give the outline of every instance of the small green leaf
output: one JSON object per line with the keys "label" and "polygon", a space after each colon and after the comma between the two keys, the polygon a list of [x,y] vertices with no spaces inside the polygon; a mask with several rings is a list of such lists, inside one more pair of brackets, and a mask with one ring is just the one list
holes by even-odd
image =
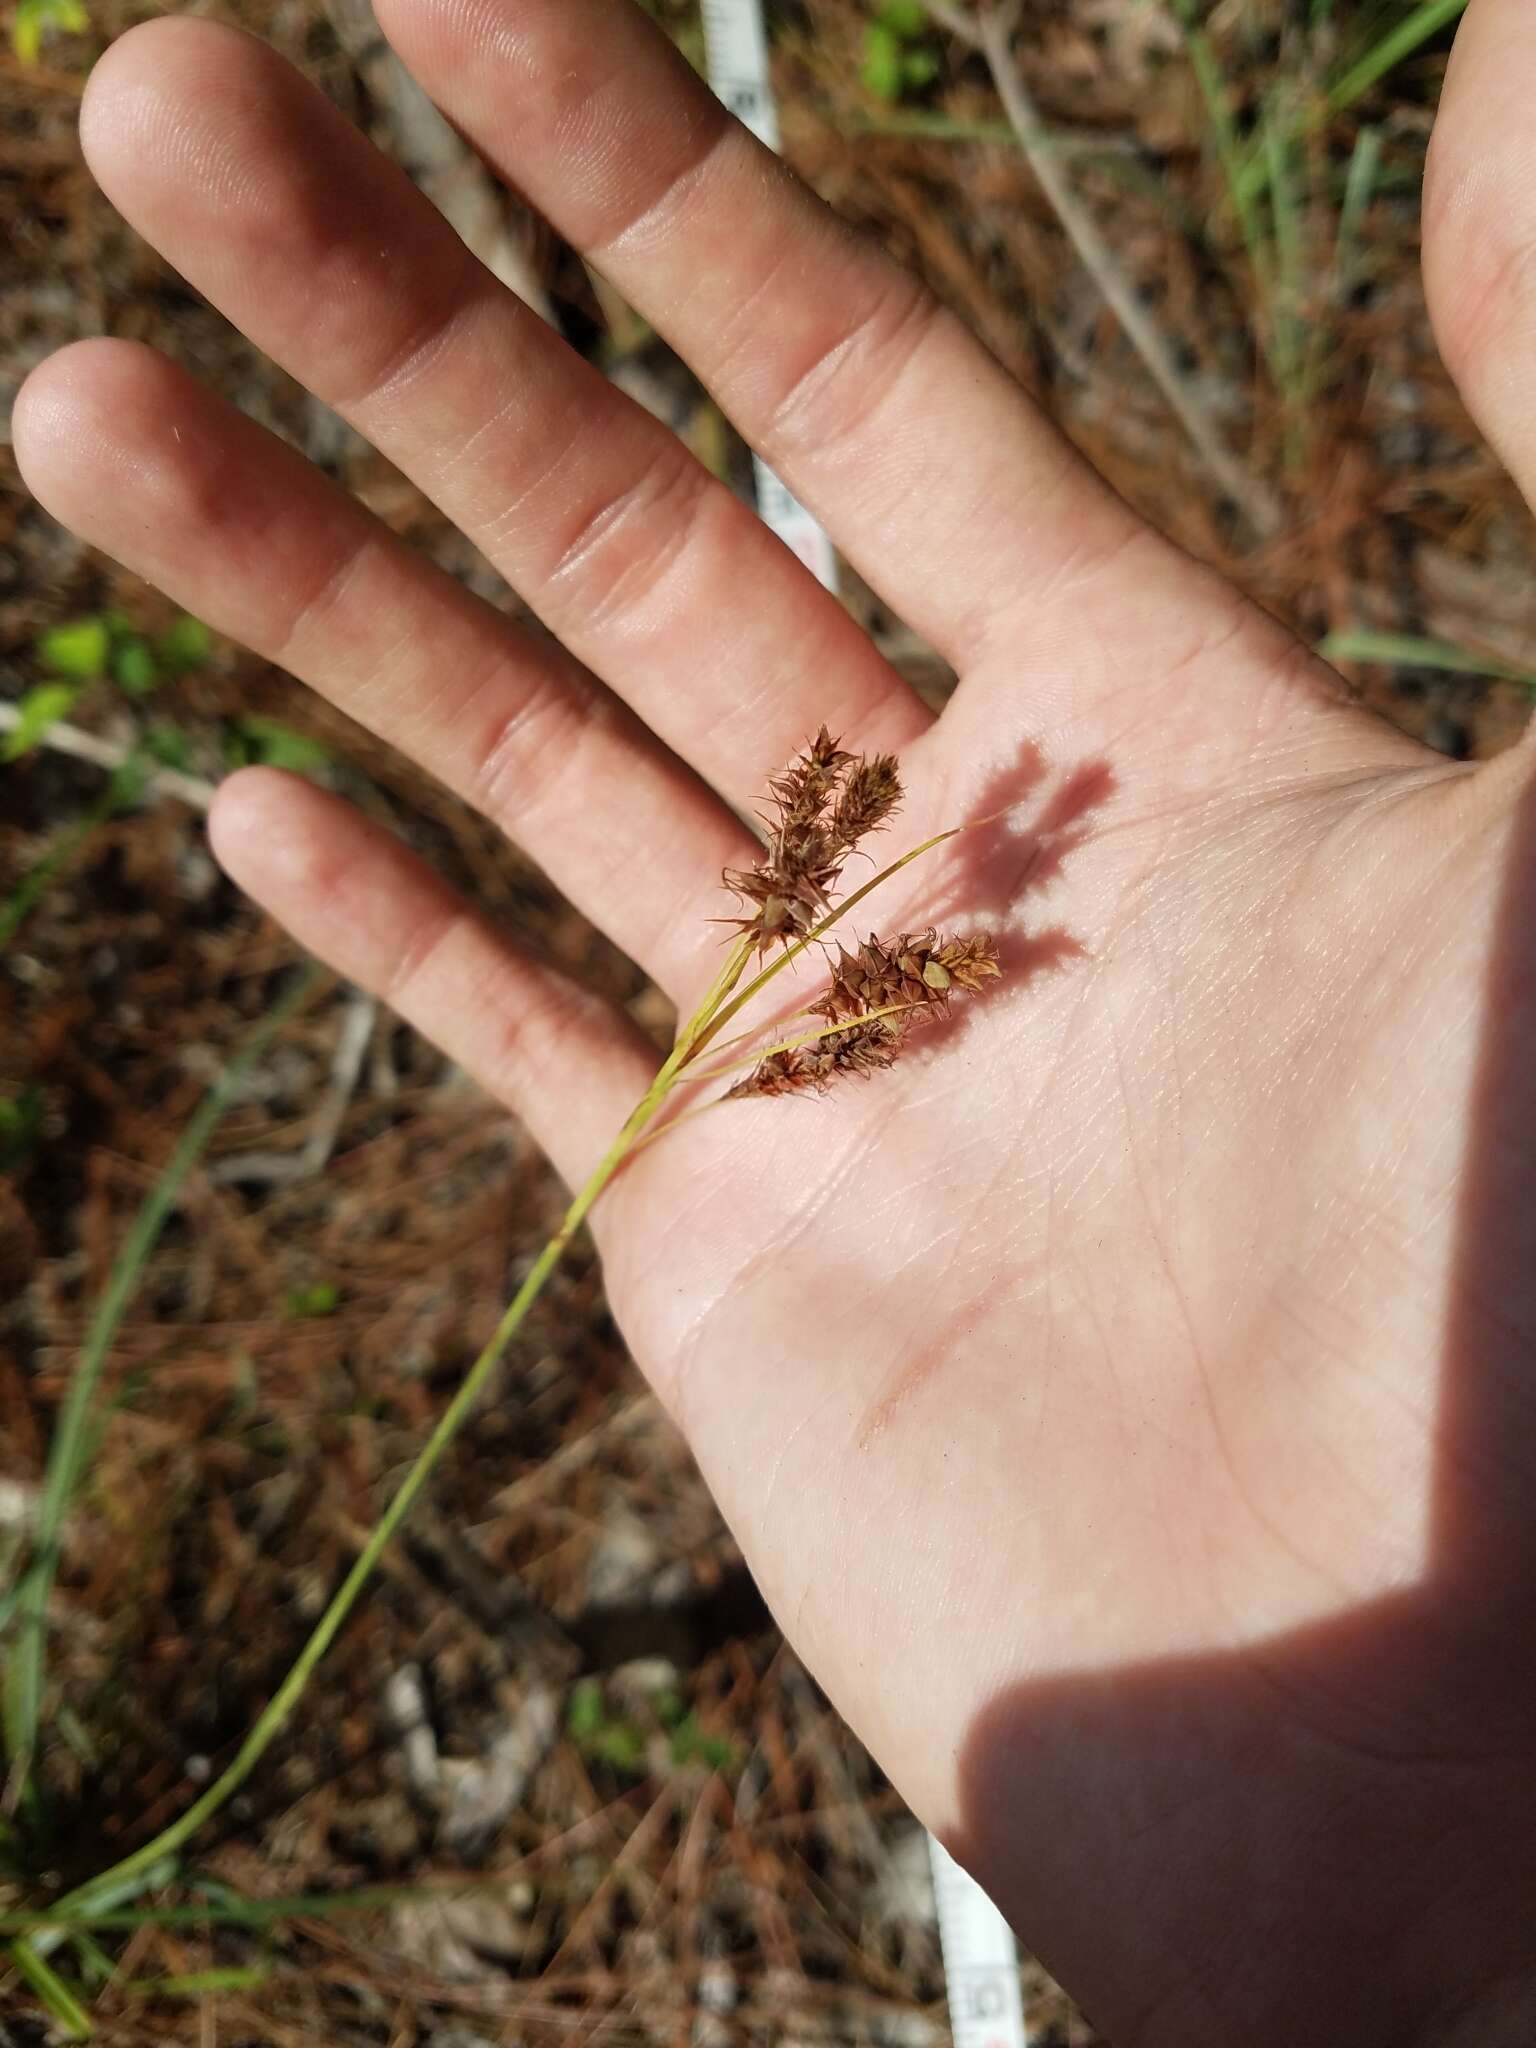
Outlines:
{"label": "small green leaf", "polygon": [[600,1681],[591,1677],[580,1680],[572,1689],[566,1715],[568,1731],[584,1756],[628,1775],[644,1775],[647,1737],[633,1722],[608,1714]]}
{"label": "small green leaf", "polygon": [[867,90],[876,97],[887,102],[899,101],[902,88],[902,53],[899,41],[889,30],[877,23],[867,27],[864,40],[864,56],[859,78]]}
{"label": "small green leaf", "polygon": [[236,722],[226,739],[226,752],[232,766],[263,765],[303,774],[313,774],[327,767],[331,758],[326,749],[310,737],[263,717],[249,715]]}
{"label": "small green leaf", "polygon": [[58,675],[80,680],[92,680],[106,673],[110,654],[110,633],[106,619],[99,617],[88,617],[58,625],[42,634],[37,643],[38,656],[43,666]]}
{"label": "small green leaf", "polygon": [[118,685],[130,695],[144,695],[154,689],[160,680],[159,669],[149,644],[142,636],[134,635],[120,641],[113,649],[111,659],[111,672]]}
{"label": "small green leaf", "polygon": [[212,652],[213,638],[208,627],[192,615],[183,613],[158,637],[155,650],[163,668],[171,675],[181,674],[206,662]]}
{"label": "small green leaf", "polygon": [[737,1758],[734,1746],[727,1740],[704,1733],[699,1727],[693,1714],[689,1713],[672,1732],[669,1746],[672,1763],[679,1768],[697,1760],[713,1770],[728,1770]]}
{"label": "small green leaf", "polygon": [[915,41],[926,35],[930,27],[930,19],[922,0],[888,0],[876,13],[876,23],[900,41]]}
{"label": "small green leaf", "polygon": [[904,51],[901,62],[901,74],[904,91],[918,93],[935,83],[939,75],[940,67],[938,56],[931,48],[920,47]]}
{"label": "small green leaf", "polygon": [[340,1290],[334,1283],[321,1282],[288,1292],[285,1303],[285,1312],[292,1319],[320,1319],[335,1314],[340,1302]]}
{"label": "small green leaf", "polygon": [[146,753],[162,766],[184,772],[191,766],[190,746],[185,734],[173,725],[151,728],[145,735],[142,743]]}
{"label": "small green leaf", "polygon": [[150,764],[141,753],[135,752],[114,769],[108,784],[108,812],[113,813],[131,809],[141,801],[149,780]]}
{"label": "small green leaf", "polygon": [[61,682],[38,685],[25,694],[18,705],[19,719],[15,727],[0,737],[0,761],[15,761],[36,747],[52,725],[67,714],[77,699],[79,691],[76,685]]}
{"label": "small green leaf", "polygon": [[588,1677],[581,1680],[573,1687],[567,1709],[567,1726],[570,1734],[579,1744],[591,1739],[602,1726],[605,1713],[601,1685],[597,1679]]}
{"label": "small green leaf", "polygon": [[33,65],[38,63],[44,37],[56,33],[85,33],[91,25],[83,0],[18,0],[11,28],[12,47],[22,64]]}
{"label": "small green leaf", "polygon": [[642,1731],[632,1723],[622,1720],[606,1722],[583,1746],[587,1754],[615,1770],[628,1775],[644,1774],[646,1740]]}
{"label": "small green leaf", "polygon": [[1345,661],[1416,668],[1504,679],[1536,688],[1536,672],[1510,663],[1493,654],[1416,636],[1360,630],[1339,630],[1328,635],[1317,644],[1317,652],[1330,661]]}
{"label": "small green leaf", "polygon": [[41,1130],[43,1099],[41,1091],[36,1084],[30,1084],[13,1097],[0,1097],[0,1174],[13,1172],[23,1164],[34,1150]]}

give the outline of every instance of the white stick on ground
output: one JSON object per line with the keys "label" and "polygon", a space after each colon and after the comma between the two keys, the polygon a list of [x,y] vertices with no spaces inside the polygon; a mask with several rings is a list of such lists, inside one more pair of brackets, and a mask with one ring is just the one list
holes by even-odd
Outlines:
{"label": "white stick on ground", "polygon": [[[124,766],[132,758],[134,750],[61,721],[50,725],[39,737],[36,744],[112,772]],[[170,768],[156,767],[148,771],[147,787],[159,795],[172,797],[206,813],[217,791],[214,784]],[[0,702],[0,734],[16,730],[22,722],[22,711],[14,703]]]}
{"label": "white stick on ground", "polygon": [[311,1120],[310,1136],[296,1152],[234,1154],[211,1165],[206,1172],[214,1185],[280,1185],[318,1176],[328,1164],[359,1080],[364,1058],[379,1015],[378,999],[364,991],[355,989],[350,992],[323,1102]]}

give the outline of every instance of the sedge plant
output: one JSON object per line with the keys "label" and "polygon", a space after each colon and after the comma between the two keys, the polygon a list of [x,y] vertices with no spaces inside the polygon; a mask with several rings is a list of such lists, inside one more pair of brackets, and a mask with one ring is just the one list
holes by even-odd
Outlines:
{"label": "sedge plant", "polygon": [[[661,1115],[675,1095],[744,1073],[728,1090],[687,1113],[743,1097],[823,1092],[837,1083],[867,1078],[895,1063],[918,1030],[947,1011],[955,998],[978,995],[1002,973],[994,942],[984,933],[899,932],[826,953],[827,985],[794,1015],[811,1021],[803,1031],[777,1037],[759,1030],[752,1050],[721,1065],[722,1033],[785,970],[822,947],[829,933],[878,887],[964,827],[935,834],[844,894],[846,864],[898,811],[903,791],[896,757],[850,755],[824,728],[770,785],[763,856],[750,868],[723,876],[741,904],[724,962],[699,1006],[678,1031],[672,1049],[532,1267],[381,1515],[290,1670],[219,1776],[184,1812],[136,1851],[51,1906],[46,1929],[14,1940],[10,1952],[17,1970],[39,1990],[52,1975],[44,1952],[70,1929],[83,1929],[141,1891],[166,1881],[181,1850],[246,1781],[289,1718],[395,1534],[476,1404],[500,1360],[594,1205],[636,1151],[678,1121]],[[47,1986],[57,2013],[69,1989],[57,1981]]]}

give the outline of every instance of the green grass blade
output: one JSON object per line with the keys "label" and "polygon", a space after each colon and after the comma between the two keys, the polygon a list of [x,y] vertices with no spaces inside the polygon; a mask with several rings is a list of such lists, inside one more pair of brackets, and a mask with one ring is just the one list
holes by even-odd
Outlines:
{"label": "green grass blade", "polygon": [[[50,1912],[0,1914],[0,1937],[30,1936],[33,1949],[44,1948],[43,1936],[51,1934],[59,1941],[73,1937],[86,1926],[96,1932],[132,1932],[148,1926],[179,1929],[234,1928],[258,1930],[297,1919],[321,1919],[388,1910],[403,1903],[443,1902],[481,1894],[505,1894],[506,1878],[487,1879],[451,1884],[375,1886],[344,1893],[293,1894],[271,1898],[246,1898],[220,1887],[208,1899],[188,1905],[60,1909]],[[144,1889],[154,1888],[151,1879],[140,1880]],[[164,1879],[169,1873],[169,1867],[154,1875]]]}
{"label": "green grass blade", "polygon": [[150,1979],[132,1979],[120,1981],[116,1988],[123,1995],[143,1999],[164,1997],[191,1998],[224,1992],[237,1992],[258,1989],[271,1979],[271,1966],[263,1965],[235,1966]]}
{"label": "green grass blade", "polygon": [[82,1968],[86,1984],[94,1989],[110,1982],[116,1974],[116,1965],[90,1934],[83,1929],[78,1928],[70,1933],[69,1939]]}
{"label": "green grass blade", "polygon": [[1300,202],[1294,181],[1291,143],[1280,122],[1266,123],[1262,144],[1274,224],[1278,276],[1272,317],[1274,374],[1283,399],[1293,415],[1304,400],[1300,311],[1302,292],[1303,251]]}
{"label": "green grass blade", "polygon": [[[1461,16],[1469,0],[1425,0],[1375,42],[1334,80],[1323,94],[1297,113],[1287,128],[1287,140],[1299,140],[1334,115],[1347,109],[1437,32]],[[1246,203],[1255,202],[1268,181],[1269,167],[1262,145],[1247,156],[1237,176],[1237,187]]]}
{"label": "green grass blade", "polygon": [[51,1446],[34,1539],[34,1554],[15,1601],[3,1689],[3,1725],[9,1768],[20,1785],[28,1778],[36,1743],[43,1692],[47,1609],[57,1566],[60,1531],[88,1464],[91,1412],[105,1362],[148,1259],[175,1204],[186,1177],[206,1145],[239,1083],[309,996],[317,979],[309,969],[289,988],[231,1058],[222,1076],[200,1103],[139,1212],[117,1258],[78,1359]]}
{"label": "green grass blade", "polygon": [[1385,34],[1335,81],[1327,93],[1327,110],[1335,113],[1347,108],[1439,30],[1460,16],[1469,0],[1424,0],[1403,20]]}
{"label": "green grass blade", "polygon": [[1330,634],[1317,644],[1317,652],[1330,661],[1409,667],[1495,678],[1514,682],[1536,690],[1536,673],[1493,656],[1444,642],[1414,636],[1345,629]]}
{"label": "green grass blade", "polygon": [[[1259,292],[1261,316],[1267,325],[1267,303],[1271,287],[1270,259],[1256,193],[1244,187],[1242,153],[1228,89],[1209,38],[1198,24],[1192,0],[1175,0],[1175,10],[1191,67],[1203,104],[1216,156]],[[1266,351],[1271,339],[1264,335]]]}
{"label": "green grass blade", "polygon": [[1356,269],[1364,219],[1377,190],[1382,158],[1383,140],[1380,127],[1368,125],[1361,128],[1350,161],[1337,229],[1334,263],[1334,293],[1337,300],[1348,291]]}
{"label": "green grass blade", "polygon": [[[366,1884],[351,1892],[292,1892],[280,1898],[247,1898],[220,1883],[198,1904],[181,1907],[105,1907],[101,1910],[59,1907],[50,1913],[0,1913],[0,1935],[55,1935],[60,1943],[87,1927],[96,1933],[136,1933],[140,1927],[273,1927],[297,1919],[337,1919],[349,1913],[385,1913],[400,1905],[428,1905],[489,1892],[506,1893],[506,1878],[472,1878],[460,1884]],[[174,1872],[170,1864],[138,1882],[145,1891]],[[44,1948],[36,1938],[32,1948]]]}
{"label": "green grass blade", "polygon": [[[85,1918],[182,1848],[243,1784],[287,1722],[316,1669],[351,1612],[384,1552],[484,1391],[495,1368],[594,1205],[676,1084],[679,1074],[738,983],[750,957],[750,943],[744,937],[736,943],[701,1006],[687,1022],[651,1084],[570,1206],[427,1438],[289,1670],[225,1769],[197,1800],[150,1841],[61,1900]],[[24,1937],[12,1945],[13,1955],[31,1946]]]}
{"label": "green grass blade", "polygon": [[12,1952],[12,1959],[20,1974],[26,1979],[49,2014],[72,2040],[82,2041],[90,2038],[92,2029],[89,2017],[73,1994],[43,1957],[34,1950],[19,1944]]}

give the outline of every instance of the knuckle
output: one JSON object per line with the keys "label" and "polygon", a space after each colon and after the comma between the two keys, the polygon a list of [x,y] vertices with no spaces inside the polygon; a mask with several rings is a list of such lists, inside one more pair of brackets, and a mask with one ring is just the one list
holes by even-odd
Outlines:
{"label": "knuckle", "polygon": [[537,773],[546,796],[552,774],[558,776],[579,753],[589,717],[595,713],[595,691],[578,689],[574,679],[565,689],[548,686],[527,688],[510,709],[502,712],[482,745],[478,746],[467,793],[476,809],[498,825],[518,808],[517,793]]}
{"label": "knuckle", "polygon": [[710,176],[721,153],[735,133],[735,126],[719,103],[708,97],[683,123],[672,140],[673,150],[639,198],[630,192],[620,212],[604,224],[600,237],[603,253],[610,254],[621,246],[634,249],[670,231],[674,216],[695,199],[701,183]]}
{"label": "knuckle", "polygon": [[269,650],[272,661],[303,667],[302,646],[321,628],[325,619],[342,603],[347,590],[373,552],[377,537],[365,526],[359,524],[298,588],[288,593],[283,616],[274,633]]}
{"label": "knuckle", "polygon": [[544,577],[546,585],[580,607],[585,625],[601,629],[635,613],[693,541],[705,507],[717,489],[712,478],[680,443],[659,447],[632,476],[584,510],[566,529]]}
{"label": "knuckle", "polygon": [[431,967],[463,925],[467,912],[458,902],[444,902],[423,917],[407,935],[382,976],[379,991],[381,999],[399,1013],[408,1016]]}
{"label": "knuckle", "polygon": [[404,317],[380,338],[356,340],[357,357],[344,384],[324,392],[326,400],[347,417],[388,409],[451,348],[460,328],[480,300],[483,273],[468,247],[455,236],[443,260],[443,274],[430,288],[414,291]]}
{"label": "knuckle", "polygon": [[852,318],[841,322],[782,387],[770,407],[767,426],[769,440],[774,447],[807,447],[826,454],[866,433],[884,403],[928,341],[944,312],[925,288],[901,272],[892,272],[877,286]]}

